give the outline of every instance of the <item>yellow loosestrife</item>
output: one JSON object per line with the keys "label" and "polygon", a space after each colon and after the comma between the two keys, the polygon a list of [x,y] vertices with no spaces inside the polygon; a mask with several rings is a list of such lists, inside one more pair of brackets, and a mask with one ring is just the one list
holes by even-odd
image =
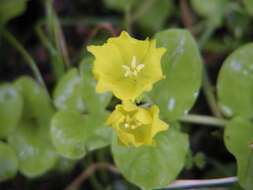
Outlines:
{"label": "yellow loosestrife", "polygon": [[111,125],[115,130],[120,140],[120,142],[127,146],[131,145],[137,147],[143,145],[152,145],[155,143],[154,138],[156,134],[167,129],[169,127],[166,123],[159,119],[159,108],[155,105],[147,109],[141,107],[137,107],[135,104],[128,102],[130,103],[124,103],[116,106],[116,108],[109,117],[107,121],[107,124]]}
{"label": "yellow loosestrife", "polygon": [[163,76],[160,62],[161,58],[165,51],[165,48],[156,48],[156,40],[139,40],[135,39],[128,35],[128,33],[123,31],[119,37],[115,37],[111,38],[104,44],[100,46],[88,46],[88,51],[92,53],[95,57],[93,72],[98,82],[96,87],[96,91],[100,93],[110,91],[118,98],[122,100],[131,100],[133,101],[141,95],[144,91],[148,91],[152,89],[152,85],[163,78]]}
{"label": "yellow loosestrife", "polygon": [[143,145],[154,145],[155,143],[154,137],[158,133],[167,129],[168,125],[159,119],[159,108],[155,105],[149,108],[139,107],[135,105],[134,101],[146,91],[151,90],[154,83],[164,78],[161,67],[161,57],[165,52],[165,48],[156,48],[156,40],[137,40],[128,35],[128,33],[123,31],[120,36],[111,38],[104,44],[100,46],[88,46],[88,51],[94,55],[95,59],[93,69],[93,73],[97,81],[96,91],[99,93],[110,91],[118,98],[122,100],[122,104],[116,106],[116,108],[108,118],[107,123],[114,128],[121,143],[127,146],[133,146],[137,147]]}

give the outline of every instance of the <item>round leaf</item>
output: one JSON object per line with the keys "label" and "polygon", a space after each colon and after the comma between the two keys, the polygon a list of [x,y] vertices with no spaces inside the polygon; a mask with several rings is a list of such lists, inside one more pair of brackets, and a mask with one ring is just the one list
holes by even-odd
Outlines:
{"label": "round leaf", "polygon": [[16,154],[12,147],[7,144],[0,141],[0,182],[1,182],[14,177],[16,175],[18,166],[18,162],[17,159]]}
{"label": "round leaf", "polygon": [[253,116],[253,65],[252,61],[253,47],[252,43],[244,46],[233,52],[225,61],[220,71],[218,79],[218,92],[219,102],[221,109],[226,116],[231,117],[229,116],[240,115],[249,118]]}
{"label": "round leaf", "polygon": [[99,94],[96,93],[95,90],[96,83],[92,76],[91,72],[91,68],[89,64],[85,63],[86,64],[81,64],[81,75],[79,74],[77,69],[72,69],[62,77],[56,88],[54,92],[54,103],[56,107],[60,110],[65,111],[63,110],[72,111],[78,111],[79,113],[83,113],[100,114],[105,111],[105,109],[109,102],[111,98],[111,94],[107,93]]}
{"label": "round leaf", "polygon": [[60,110],[77,111],[81,113],[87,111],[85,103],[82,97],[81,90],[81,78],[79,74],[77,69],[71,69],[62,77],[57,85],[56,89],[54,91],[54,104],[58,110]]}
{"label": "round leaf", "polygon": [[173,30],[167,30],[160,32],[155,35],[155,38],[159,47],[165,47],[167,50],[165,54],[162,58],[162,66],[163,72],[166,78],[158,82],[154,87],[150,94],[152,99],[154,103],[159,105],[161,112],[162,116],[167,118],[170,122],[177,119],[188,112],[193,105],[198,95],[201,84],[202,74],[202,63],[197,45],[190,33],[185,30],[171,29]]}
{"label": "round leaf", "polygon": [[188,150],[188,137],[180,132],[176,130],[171,127],[170,129],[157,135],[156,140],[156,146],[142,146],[137,148],[133,147],[127,147],[120,144],[115,138],[112,145],[112,149],[113,157],[115,161],[117,166],[124,176],[131,182],[145,189],[161,188],[165,187],[175,179],[183,167],[185,162],[185,158]]}
{"label": "round leaf", "polygon": [[46,141],[44,137],[41,137],[41,134],[38,129],[32,123],[24,122],[20,124],[20,125],[16,131],[8,137],[8,141],[14,148],[16,150],[19,164],[19,171],[27,177],[37,177],[42,175],[53,167],[58,157],[51,145],[48,141]]}
{"label": "round leaf", "polygon": [[51,101],[45,90],[32,79],[33,78],[27,77],[22,77],[17,80],[14,84],[19,91],[23,97],[24,101],[24,105],[22,119],[29,120],[36,120],[36,124],[45,126],[49,126],[50,120],[52,116],[54,111],[52,106],[50,102]]}
{"label": "round leaf", "polygon": [[240,184],[246,189],[244,190],[249,190],[253,189],[253,151],[250,147],[251,144],[253,144],[253,123],[247,120],[240,117],[235,117],[237,118],[232,119],[227,125],[225,129],[225,134],[224,138],[226,146],[230,152],[234,155],[237,161],[238,172],[237,172],[240,182]]}
{"label": "round leaf", "polygon": [[82,84],[81,86],[82,96],[84,99],[86,103],[87,107],[89,113],[96,114],[103,114],[106,108],[106,107],[111,99],[112,95],[111,93],[96,93],[95,89],[96,87],[96,82],[93,76],[91,70],[92,70],[91,66],[92,67],[91,63],[93,62],[93,58],[91,59],[85,59],[83,63],[82,63],[80,67],[82,78]]}
{"label": "round leaf", "polygon": [[81,158],[85,155],[86,151],[85,142],[87,138],[87,132],[85,127],[86,125],[86,118],[79,113],[74,111],[62,111],[57,113],[56,113],[53,118],[51,124],[51,137],[54,145],[57,151],[63,156],[70,159],[77,159]]}
{"label": "round leaf", "polygon": [[108,115],[109,114],[105,113],[102,115],[89,115],[88,119],[87,120],[87,128],[88,136],[86,144],[88,150],[90,151],[98,149],[106,146],[110,144],[111,144],[112,137],[113,135],[112,128],[108,126],[105,125],[105,122]]}
{"label": "round leaf", "polygon": [[83,115],[77,112],[71,111],[63,111],[56,113],[52,120],[51,127],[51,136],[53,143],[60,154],[65,157],[71,159],[77,159],[81,158],[85,155],[87,150],[91,151],[96,149],[101,148],[110,144],[112,133],[111,129],[104,124],[107,114],[101,115],[93,115],[91,114],[87,115]]}
{"label": "round leaf", "polygon": [[73,160],[62,157],[61,156],[58,160],[58,161],[55,166],[55,170],[60,173],[64,174],[68,174],[67,173],[71,172],[71,170],[73,170],[77,162],[76,160]]}
{"label": "round leaf", "polygon": [[21,117],[23,105],[23,100],[21,96],[15,88],[9,84],[5,84],[0,86],[0,138],[5,138],[16,129],[16,127]]}

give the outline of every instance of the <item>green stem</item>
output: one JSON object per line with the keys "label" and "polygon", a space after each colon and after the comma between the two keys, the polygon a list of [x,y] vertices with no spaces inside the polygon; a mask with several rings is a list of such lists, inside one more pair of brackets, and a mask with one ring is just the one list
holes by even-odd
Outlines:
{"label": "green stem", "polygon": [[57,51],[50,42],[46,36],[43,32],[41,26],[42,25],[37,25],[35,29],[37,35],[43,45],[47,48],[51,55],[57,55]]}
{"label": "green stem", "polygon": [[190,115],[186,115],[180,118],[180,120],[181,122],[194,123],[198,124],[214,126],[222,128],[224,128],[224,125],[225,127],[227,121],[223,119],[209,116],[204,116],[200,115],[188,114]]}
{"label": "green stem", "polygon": [[202,49],[206,43],[213,34],[216,28],[217,27],[213,24],[207,24],[206,30],[204,32],[200,38],[198,42],[199,48]]}
{"label": "green stem", "polygon": [[221,118],[222,118],[222,115],[218,107],[217,103],[213,89],[212,85],[209,78],[206,66],[204,66],[203,73],[203,80],[202,78],[203,85],[203,89],[205,96],[207,100],[207,102],[211,110],[214,115],[215,116]]}
{"label": "green stem", "polygon": [[[222,115],[218,107],[214,92],[213,91],[212,85],[208,74],[208,70],[206,65],[204,63],[203,74],[203,90],[209,106],[213,114],[217,117],[221,118],[222,116]],[[205,32],[204,32],[199,41],[199,46],[202,50],[203,47],[214,32],[216,28],[216,26],[212,24],[209,24],[206,28]]]}
{"label": "green stem", "polygon": [[16,48],[16,49],[23,57],[26,61],[26,62],[33,72],[34,75],[36,79],[45,89],[47,92],[47,89],[41,74],[37,66],[35,61],[34,60],[31,56],[21,44],[14,36],[13,34],[12,34],[8,31],[4,29],[3,29],[2,33],[4,37],[12,46]]}
{"label": "green stem", "polygon": [[131,24],[132,26],[131,13],[131,8],[130,5],[126,6],[125,13],[124,17],[125,15],[125,27],[129,34],[130,32],[130,35],[132,31]]}
{"label": "green stem", "polygon": [[59,79],[64,73],[65,68],[64,65],[68,68],[69,66],[69,58],[65,40],[63,34],[58,18],[54,10],[52,0],[46,0],[45,2],[47,13],[47,24],[49,33],[50,41],[51,41],[53,46],[57,53],[52,55],[51,56],[51,60],[53,67],[53,71],[56,78]]}

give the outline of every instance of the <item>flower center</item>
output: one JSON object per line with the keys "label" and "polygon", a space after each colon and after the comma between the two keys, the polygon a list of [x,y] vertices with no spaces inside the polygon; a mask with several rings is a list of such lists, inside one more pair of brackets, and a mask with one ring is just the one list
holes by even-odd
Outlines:
{"label": "flower center", "polygon": [[124,76],[127,77],[137,76],[140,71],[144,68],[144,64],[137,64],[136,56],[133,56],[130,66],[126,65],[122,65],[122,67],[124,70],[125,71]]}
{"label": "flower center", "polygon": [[142,124],[138,121],[132,118],[130,117],[132,116],[126,115],[125,119],[123,123],[124,128],[129,129],[135,129],[141,125]]}

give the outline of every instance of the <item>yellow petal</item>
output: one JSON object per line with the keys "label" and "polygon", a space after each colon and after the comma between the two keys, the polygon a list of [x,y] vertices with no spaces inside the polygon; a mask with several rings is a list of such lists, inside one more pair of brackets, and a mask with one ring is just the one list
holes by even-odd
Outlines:
{"label": "yellow petal", "polygon": [[150,108],[150,112],[152,112],[153,116],[153,123],[151,133],[151,138],[152,138],[157,134],[160,132],[168,129],[168,127],[167,123],[166,123],[159,119],[159,108],[155,105]]}
{"label": "yellow petal", "polygon": [[98,81],[96,90],[100,93],[103,92],[110,91],[118,98],[122,100],[129,100],[133,101],[137,98],[142,95],[143,92],[151,90],[154,83],[160,80],[164,77],[162,73],[161,64],[161,58],[166,49],[162,48],[156,48],[155,40],[149,41],[149,39],[143,40],[138,40],[133,38],[127,34],[124,30],[119,37],[115,37],[108,39],[107,43],[103,45],[99,46],[89,46],[88,51],[92,53],[95,57],[94,65],[93,70],[95,77]]}
{"label": "yellow petal", "polygon": [[124,102],[124,103],[116,106],[116,108],[109,117],[107,121],[107,124],[111,125],[116,131],[119,140],[125,145],[129,146],[131,145],[136,147],[143,145],[150,145],[154,146],[155,143],[154,138],[158,133],[167,129],[168,125],[159,119],[159,110],[157,106],[152,107],[147,109],[139,107],[134,104],[130,102]]}

